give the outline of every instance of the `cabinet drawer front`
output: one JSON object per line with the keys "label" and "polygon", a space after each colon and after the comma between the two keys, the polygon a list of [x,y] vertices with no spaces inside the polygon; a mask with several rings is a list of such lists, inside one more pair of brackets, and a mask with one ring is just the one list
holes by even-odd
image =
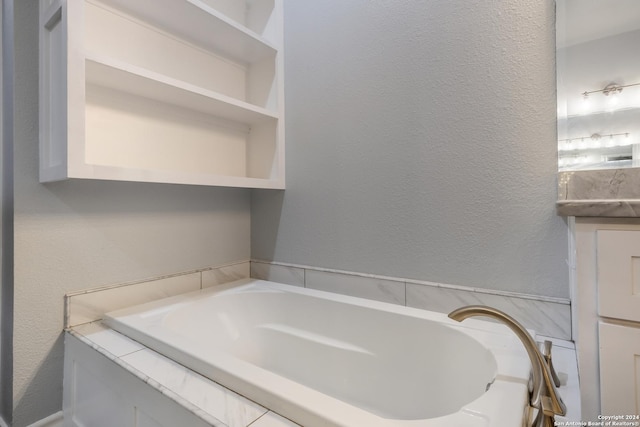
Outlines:
{"label": "cabinet drawer front", "polygon": [[597,235],[597,250],[598,312],[602,316],[636,321],[640,321],[640,231],[612,230],[598,230]]}
{"label": "cabinet drawer front", "polygon": [[638,415],[640,410],[640,328],[610,324],[599,322],[600,355],[601,409],[603,415]]}

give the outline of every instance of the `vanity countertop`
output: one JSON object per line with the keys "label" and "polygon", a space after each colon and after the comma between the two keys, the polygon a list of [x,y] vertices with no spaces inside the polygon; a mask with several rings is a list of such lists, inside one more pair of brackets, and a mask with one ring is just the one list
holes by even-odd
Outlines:
{"label": "vanity countertop", "polygon": [[559,172],[558,177],[558,200],[556,204],[557,215],[566,216],[591,217],[640,217],[640,168],[593,170]]}

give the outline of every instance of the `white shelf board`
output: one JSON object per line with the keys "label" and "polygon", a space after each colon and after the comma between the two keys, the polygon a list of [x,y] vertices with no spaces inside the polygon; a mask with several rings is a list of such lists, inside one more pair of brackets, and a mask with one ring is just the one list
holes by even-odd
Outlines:
{"label": "white shelf board", "polygon": [[[46,96],[58,95],[50,102],[40,102],[41,114],[47,117],[54,112],[65,112],[55,116],[66,131],[52,134],[50,126],[44,126],[41,138],[41,153],[53,152],[55,159],[46,158],[40,166],[41,183],[69,179],[94,179],[251,188],[283,189],[285,185],[284,174],[284,154],[282,150],[282,103],[277,101],[278,108],[268,109],[182,80],[167,76],[154,67],[139,66],[86,47],[82,26],[87,23],[82,12],[86,2],[111,10],[135,23],[185,42],[186,46],[222,56],[229,64],[262,68],[264,63],[280,63],[280,42],[274,44],[240,25],[198,0],[71,0],[58,3],[60,15],[67,18],[59,20],[64,38],[52,33],[54,26],[45,25],[40,31],[44,38],[46,68],[41,66],[41,93]],[[189,158],[182,157],[174,164],[165,162],[121,163],[97,156],[94,152],[87,158],[87,131],[101,132],[100,127],[85,128],[87,115],[95,111],[97,88],[107,88],[119,100],[126,100],[123,94],[132,95],[132,110],[120,111],[115,103],[116,114],[145,114],[146,108],[158,102],[159,110],[191,118],[194,111],[209,117],[198,117],[222,132],[246,131],[246,157],[239,157],[222,147],[213,154],[222,162],[245,160],[246,168],[228,169],[227,165],[198,168],[188,164]],[[220,79],[219,84],[226,84],[225,76],[216,75],[211,78]],[[192,150],[191,155],[206,157],[198,150]],[[165,159],[177,154],[164,152]],[[181,147],[179,138],[172,148]],[[127,126],[120,126],[120,131],[127,132]],[[102,142],[94,139],[89,142],[98,144]],[[282,11],[279,5],[273,13]],[[209,156],[211,146],[205,146]]]}
{"label": "white shelf board", "polygon": [[256,62],[276,54],[277,50],[270,42],[261,36],[245,27],[240,25],[206,4],[198,0],[90,0],[95,3],[100,3],[129,14],[139,19],[150,23],[170,33],[210,50],[218,52],[238,61],[248,63]]}
{"label": "white shelf board", "polygon": [[93,84],[110,88],[131,94],[201,112],[213,116],[251,126],[269,120],[278,120],[278,115],[268,110],[218,93],[129,64],[109,58],[92,55],[86,55],[85,66],[87,84]]}
{"label": "white shelf board", "polygon": [[192,173],[181,171],[136,169],[98,165],[84,164],[70,168],[67,178],[93,179],[140,182],[199,185],[208,186],[217,186],[247,188],[278,189],[285,189],[284,179],[276,178],[261,178],[238,176],[196,173]]}

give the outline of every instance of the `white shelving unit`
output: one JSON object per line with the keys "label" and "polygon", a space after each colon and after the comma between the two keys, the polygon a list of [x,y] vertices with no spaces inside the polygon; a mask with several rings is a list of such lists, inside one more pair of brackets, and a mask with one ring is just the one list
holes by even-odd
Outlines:
{"label": "white shelving unit", "polygon": [[284,128],[282,34],[282,2],[277,0],[40,0],[40,182],[48,182],[74,178],[137,181],[258,188],[284,188]]}

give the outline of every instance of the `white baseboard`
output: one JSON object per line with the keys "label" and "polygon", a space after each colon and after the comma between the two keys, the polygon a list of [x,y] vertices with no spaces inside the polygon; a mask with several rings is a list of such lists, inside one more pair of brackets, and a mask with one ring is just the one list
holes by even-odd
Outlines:
{"label": "white baseboard", "polygon": [[63,427],[63,411],[58,412],[53,414],[30,425],[29,427]]}

